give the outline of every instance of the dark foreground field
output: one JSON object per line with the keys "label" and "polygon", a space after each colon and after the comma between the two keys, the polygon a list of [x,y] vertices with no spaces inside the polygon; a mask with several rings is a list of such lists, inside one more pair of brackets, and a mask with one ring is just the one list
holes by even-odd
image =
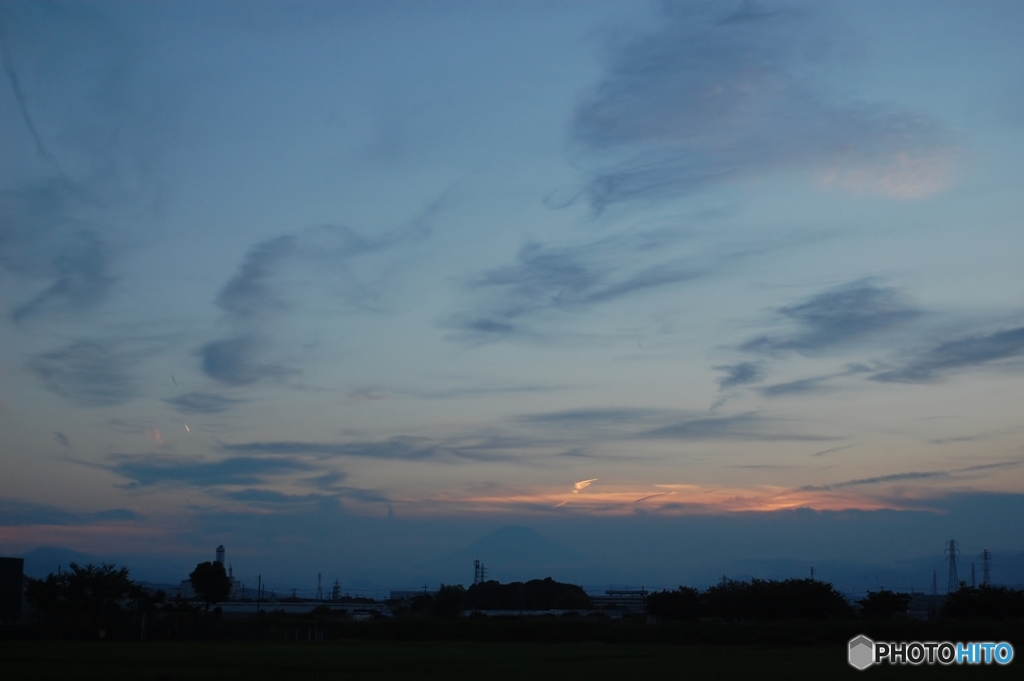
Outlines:
{"label": "dark foreground field", "polygon": [[861,673],[846,665],[844,646],[782,647],[738,646],[693,646],[571,643],[552,644],[524,643],[340,641],[321,643],[293,642],[246,642],[6,641],[0,643],[0,668],[4,679],[200,680],[207,679],[466,679],[490,679],[703,679],[726,678],[746,679],[939,678],[1019,678],[1019,660],[1005,667],[873,667]]}

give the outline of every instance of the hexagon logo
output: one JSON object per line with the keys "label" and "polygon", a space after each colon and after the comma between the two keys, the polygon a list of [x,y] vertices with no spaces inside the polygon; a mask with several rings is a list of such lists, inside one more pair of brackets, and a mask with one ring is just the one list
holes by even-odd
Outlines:
{"label": "hexagon logo", "polygon": [[849,641],[848,658],[849,664],[859,670],[863,670],[872,665],[874,661],[874,642],[870,639],[863,635],[860,635]]}

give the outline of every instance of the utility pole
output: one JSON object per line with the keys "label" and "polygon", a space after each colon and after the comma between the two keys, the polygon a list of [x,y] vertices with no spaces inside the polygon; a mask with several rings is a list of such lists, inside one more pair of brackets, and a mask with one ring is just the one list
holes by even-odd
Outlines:
{"label": "utility pole", "polygon": [[985,586],[990,586],[990,564],[991,554],[988,549],[983,549],[981,556],[983,561],[983,567],[982,584]]}

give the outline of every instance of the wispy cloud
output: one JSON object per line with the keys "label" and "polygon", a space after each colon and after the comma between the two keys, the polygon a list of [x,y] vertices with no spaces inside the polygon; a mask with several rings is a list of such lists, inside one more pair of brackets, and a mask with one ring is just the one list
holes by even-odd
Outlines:
{"label": "wispy cloud", "polygon": [[855,447],[858,443],[850,443],[852,444],[845,445],[838,447],[831,448],[819,451],[810,455],[813,457],[819,457],[845,450]]}
{"label": "wispy cloud", "polygon": [[746,413],[729,416],[706,418],[684,418],[670,424],[647,431],[643,436],[654,439],[700,440],[796,441],[827,441],[835,438],[790,430],[784,420],[771,420],[754,413]]}
{"label": "wispy cloud", "polygon": [[818,393],[828,391],[832,389],[826,382],[830,377],[815,377],[765,386],[757,390],[760,394],[767,397],[775,397],[813,393]]}
{"label": "wispy cloud", "polygon": [[1024,357],[1024,326],[985,335],[974,336],[945,342],[925,351],[902,366],[875,374],[871,378],[879,382],[924,383],[936,380],[954,371],[973,368],[999,361]]}
{"label": "wispy cloud", "polygon": [[90,512],[78,512],[55,506],[5,499],[0,499],[0,526],[50,525],[87,525],[108,522],[139,521],[142,517],[130,509],[119,508]]}
{"label": "wispy cloud", "polygon": [[583,428],[587,429],[606,426],[626,426],[641,427],[662,422],[673,417],[677,413],[663,409],[635,407],[607,407],[603,408],[582,408],[524,415],[518,418],[522,422],[549,426]]}
{"label": "wispy cloud", "polygon": [[521,443],[517,441],[499,441],[470,437],[465,437],[440,440],[425,437],[399,436],[378,441],[334,442],[272,441],[220,445],[224,451],[241,454],[310,455],[321,457],[343,457],[394,460],[451,460],[455,459],[486,460],[506,459],[510,456],[506,451]]}
{"label": "wispy cloud", "polygon": [[120,350],[110,341],[77,341],[61,348],[38,355],[29,361],[29,368],[42,382],[45,387],[51,391],[85,406],[109,406],[126,402],[134,396],[136,389],[135,382],[127,371],[136,360],[133,356]]}
{"label": "wispy cloud", "polygon": [[19,323],[49,315],[77,312],[94,307],[106,297],[114,281],[110,268],[109,249],[93,225],[78,216],[87,200],[87,190],[61,178],[54,178],[16,189],[0,192],[0,267],[21,276],[26,284],[44,281],[44,286],[14,308],[12,318]]}
{"label": "wispy cloud", "polygon": [[47,148],[33,118],[15,65],[5,24],[6,18],[0,13],[0,60],[18,106],[23,121],[35,143],[37,154],[51,162],[54,166],[58,166],[57,160]]}
{"label": "wispy cloud", "polygon": [[791,422],[784,419],[771,419],[755,413],[747,413],[715,417],[672,410],[646,408],[589,408],[528,415],[518,418],[522,422],[542,426],[559,431],[565,436],[627,440],[635,439],[719,440],[802,441],[828,440],[833,438],[793,431]]}
{"label": "wispy cloud", "polygon": [[113,464],[110,468],[115,474],[128,480],[131,487],[141,487],[162,484],[185,484],[197,486],[244,485],[259,484],[272,477],[308,471],[312,468],[310,463],[294,457],[234,457],[213,461],[156,455],[115,455]]}
{"label": "wispy cloud", "polygon": [[243,334],[225,339],[209,342],[200,349],[199,354],[202,360],[202,369],[207,376],[228,385],[235,386],[248,385],[265,378],[281,378],[300,374],[298,370],[279,363],[262,361],[262,350],[267,343],[255,334]]}
{"label": "wispy cloud", "polygon": [[440,198],[407,225],[374,237],[367,237],[346,226],[326,225],[266,239],[250,247],[238,269],[218,293],[216,302],[231,330],[228,336],[207,342],[198,351],[202,369],[207,376],[222,383],[235,386],[252,384],[268,378],[278,379],[301,374],[298,369],[265,358],[273,344],[274,331],[283,324],[291,307],[283,276],[289,268],[318,272],[316,283],[325,291],[330,291],[334,300],[342,302],[353,309],[372,309],[373,293],[353,275],[354,263],[372,255],[385,253],[400,246],[417,243],[430,233],[429,220],[440,208],[443,202]]}
{"label": "wispy cloud", "polygon": [[339,471],[331,471],[326,473],[301,480],[303,484],[311,485],[322,490],[336,490],[342,482],[343,482],[349,477],[346,473]]}
{"label": "wispy cloud", "polygon": [[296,248],[296,238],[290,234],[269,239],[254,246],[246,256],[238,271],[227,283],[217,297],[217,305],[230,316],[239,319],[246,319],[271,311],[278,311],[285,307],[285,303],[276,297],[269,281],[279,263],[294,252]]}
{"label": "wispy cloud", "polygon": [[925,471],[914,471],[850,480],[824,485],[808,485],[800,487],[799,491],[821,491],[840,490],[848,488],[908,481],[955,477],[964,474],[1014,467],[1024,464],[1024,460],[1012,460],[987,464],[980,464],[949,470]]}
{"label": "wispy cloud", "polygon": [[333,497],[328,495],[313,493],[314,494],[294,495],[272,490],[252,488],[220,492],[220,496],[237,501],[262,505],[290,505],[316,503]]}
{"label": "wispy cloud", "polygon": [[197,392],[189,392],[173,398],[164,398],[164,402],[169,404],[182,414],[212,414],[225,412],[243,401],[243,400],[227,397],[213,393]]}
{"label": "wispy cloud", "polygon": [[793,351],[810,354],[841,346],[905,324],[921,314],[921,310],[909,302],[896,288],[878,286],[867,282],[855,282],[814,295],[803,303],[779,308],[778,312],[800,328],[795,334],[780,337],[762,336],[741,345],[742,350],[757,352]]}
{"label": "wispy cloud", "polygon": [[764,367],[760,363],[754,362],[743,362],[739,364],[719,366],[715,367],[716,370],[723,371],[725,375],[719,379],[719,385],[722,389],[726,389],[737,386],[760,382],[764,379],[765,375]]}
{"label": "wispy cloud", "polygon": [[470,287],[478,294],[488,299],[484,309],[461,315],[454,321],[457,327],[477,338],[499,337],[531,332],[530,323],[551,312],[576,312],[624,297],[693,280],[705,274],[706,268],[685,260],[667,258],[653,263],[641,242],[627,238],[603,240],[573,247],[552,247],[533,242],[523,246],[517,254],[515,264],[491,269],[470,283]]}
{"label": "wispy cloud", "polygon": [[799,170],[815,176],[822,182],[899,197],[930,195],[947,185],[957,158],[955,136],[943,124],[923,113],[830,97],[826,90],[807,76],[808,55],[817,51],[806,49],[807,36],[817,36],[828,24],[812,12],[776,12],[745,10],[729,15],[717,6],[667,5],[660,28],[617,47],[595,92],[577,109],[572,130],[584,163],[598,167],[588,186],[592,206],[598,210],[622,201],[660,199],[689,194],[712,185],[781,170]]}

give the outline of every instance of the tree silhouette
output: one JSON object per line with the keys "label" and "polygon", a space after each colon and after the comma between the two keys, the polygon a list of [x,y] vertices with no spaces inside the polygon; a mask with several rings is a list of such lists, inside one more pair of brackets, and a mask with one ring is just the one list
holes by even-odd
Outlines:
{"label": "tree silhouette", "polygon": [[435,596],[432,605],[432,614],[437,617],[446,618],[454,618],[461,614],[464,607],[465,597],[465,589],[460,585],[451,585],[447,586],[442,584]]}
{"label": "tree silhouette", "polygon": [[959,618],[973,618],[1000,619],[1024,617],[1024,592],[1002,586],[982,585],[977,588],[963,586],[955,592],[948,595],[942,611],[942,615]]}
{"label": "tree silhouette", "polygon": [[663,619],[676,620],[693,619],[698,617],[701,613],[701,593],[693,588],[680,586],[676,591],[664,591],[649,594],[646,599],[646,610],[649,615]]}
{"label": "tree silhouette", "polygon": [[896,593],[886,589],[881,589],[876,592],[869,591],[866,597],[857,601],[857,604],[861,606],[861,613],[866,618],[889,618],[907,611],[911,598],[909,594]]}
{"label": "tree silhouette", "polygon": [[231,582],[222,564],[218,562],[207,562],[197,564],[195,570],[188,576],[193,589],[205,602],[205,608],[208,612],[210,605],[215,602],[223,601],[229,596],[231,588]]}
{"label": "tree silhouette", "polygon": [[128,596],[133,586],[128,568],[119,568],[111,564],[81,566],[71,562],[69,570],[58,575],[50,574],[44,579],[27,579],[26,595],[39,614],[47,618],[56,618],[81,626],[87,624],[92,628],[100,627],[119,612],[121,600]]}

